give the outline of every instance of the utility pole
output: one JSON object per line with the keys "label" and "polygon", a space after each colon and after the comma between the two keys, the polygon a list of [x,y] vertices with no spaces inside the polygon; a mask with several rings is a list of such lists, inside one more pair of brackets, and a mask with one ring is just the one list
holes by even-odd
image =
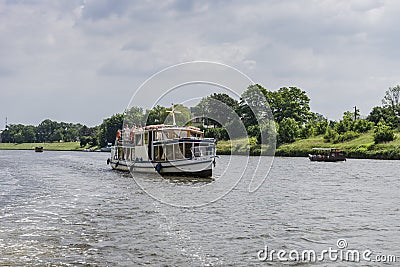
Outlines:
{"label": "utility pole", "polygon": [[356,122],[357,118],[357,108],[358,107],[354,106],[354,119]]}

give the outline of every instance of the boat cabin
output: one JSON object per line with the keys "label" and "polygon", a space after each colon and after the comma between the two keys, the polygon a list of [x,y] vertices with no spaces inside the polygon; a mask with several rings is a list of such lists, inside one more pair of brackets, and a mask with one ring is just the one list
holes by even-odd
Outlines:
{"label": "boat cabin", "polygon": [[331,162],[342,161],[346,161],[346,158],[345,153],[343,150],[336,148],[313,148],[314,153],[313,154],[309,154],[309,159],[312,161],[320,161]]}
{"label": "boat cabin", "polygon": [[144,127],[140,127],[132,129],[126,128],[118,134],[115,147],[114,159],[130,161],[145,161],[162,162],[196,158],[210,156],[214,155],[215,151],[215,143],[213,138],[204,138],[204,134],[199,128],[190,126],[180,127],[176,126],[174,127],[162,125],[151,125]]}

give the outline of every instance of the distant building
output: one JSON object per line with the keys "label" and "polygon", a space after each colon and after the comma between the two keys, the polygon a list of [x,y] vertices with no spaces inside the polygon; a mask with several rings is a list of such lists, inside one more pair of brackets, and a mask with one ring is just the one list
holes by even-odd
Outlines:
{"label": "distant building", "polygon": [[1,129],[0,131],[0,143],[2,143],[2,135],[3,131]]}

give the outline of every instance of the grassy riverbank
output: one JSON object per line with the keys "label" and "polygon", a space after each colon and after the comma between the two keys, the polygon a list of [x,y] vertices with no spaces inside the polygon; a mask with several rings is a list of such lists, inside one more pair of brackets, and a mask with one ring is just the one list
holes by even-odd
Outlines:
{"label": "grassy riverbank", "polygon": [[[386,159],[400,159],[400,135],[397,131],[395,140],[391,142],[379,144],[375,144],[373,138],[373,131],[361,135],[357,138],[346,142],[334,144],[325,142],[322,135],[305,139],[298,140],[293,143],[279,146],[276,151],[276,156],[301,157],[306,157],[313,152],[311,148],[318,147],[333,147],[345,150],[348,157],[353,158]],[[0,150],[32,150],[37,146],[43,146],[44,150],[65,151],[81,151],[89,148],[88,146],[84,147],[80,147],[80,144],[76,142],[63,142],[59,143],[24,143],[20,144],[6,143],[0,143]],[[246,154],[248,148],[250,151],[250,155],[258,155],[261,149],[255,144],[244,139],[232,141],[232,147],[230,141],[218,141],[217,146],[217,152],[221,155],[226,155],[231,153],[236,154]]]}
{"label": "grassy riverbank", "polygon": [[385,159],[400,159],[400,133],[396,133],[396,137],[394,141],[380,144],[375,144],[373,138],[373,131],[360,135],[359,137],[349,141],[335,144],[324,142],[323,135],[295,141],[294,143],[281,145],[276,151],[276,156],[292,156],[305,157],[312,152],[312,147],[332,147],[345,150],[348,157],[353,158]]}
{"label": "grassy riverbank", "polygon": [[78,142],[58,142],[56,143],[23,143],[19,144],[9,143],[0,143],[0,150],[32,150],[37,146],[41,146],[45,149],[43,150],[64,151],[81,151],[89,147],[80,147],[80,143]]}
{"label": "grassy riverbank", "polygon": [[[337,148],[342,149],[346,152],[347,157],[352,158],[383,159],[400,159],[400,133],[395,133],[396,137],[394,141],[385,143],[378,144],[374,144],[373,131],[360,135],[359,137],[349,141],[334,144],[325,142],[322,135],[313,137],[306,139],[301,139],[289,144],[284,144],[278,147],[275,154],[276,156],[299,157],[306,157],[313,152],[312,148],[317,147]],[[250,148],[250,155],[259,155],[260,149],[254,144],[247,143],[246,140],[234,140],[231,147],[231,141],[224,141],[222,140],[217,142],[217,153],[221,155],[226,155],[231,153],[236,154],[246,154],[247,149]]]}

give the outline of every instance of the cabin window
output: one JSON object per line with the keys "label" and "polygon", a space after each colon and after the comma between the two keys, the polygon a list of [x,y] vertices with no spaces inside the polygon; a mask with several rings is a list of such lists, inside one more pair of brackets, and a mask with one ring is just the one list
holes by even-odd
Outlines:
{"label": "cabin window", "polygon": [[185,158],[184,153],[184,144],[183,143],[179,143],[179,151],[182,158]]}
{"label": "cabin window", "polygon": [[164,161],[166,159],[165,150],[165,146],[159,145],[158,146],[154,146],[154,160],[157,161]]}
{"label": "cabin window", "polygon": [[169,145],[165,145],[165,149],[166,157],[167,160],[172,160],[174,159],[174,155],[173,146],[172,144],[167,144]]}
{"label": "cabin window", "polygon": [[192,158],[192,145],[194,144],[190,143],[184,143],[184,154],[185,158]]}
{"label": "cabin window", "polygon": [[195,158],[196,157],[200,157],[201,155],[199,147],[199,143],[195,143],[194,146],[193,150]]}
{"label": "cabin window", "polygon": [[213,155],[213,146],[212,145],[208,145],[207,147],[206,145],[206,155],[211,155],[209,156]]}
{"label": "cabin window", "polygon": [[175,157],[175,159],[183,159],[184,157],[182,152],[183,150],[183,144],[181,143],[179,144],[174,144],[173,146]]}
{"label": "cabin window", "polygon": [[142,140],[143,142],[142,138],[142,134],[140,133],[141,134],[136,134],[135,137],[135,145],[139,146],[143,145]]}
{"label": "cabin window", "polygon": [[153,157],[155,161],[159,161],[160,159],[160,146],[155,146],[153,147],[154,151],[153,154],[154,152],[154,157]]}
{"label": "cabin window", "polygon": [[156,140],[161,140],[162,138],[162,132],[161,131],[158,131],[154,132],[155,141]]}
{"label": "cabin window", "polygon": [[196,143],[193,149],[194,155],[195,157],[199,157],[213,155],[213,149],[214,149],[212,145],[205,143]]}

